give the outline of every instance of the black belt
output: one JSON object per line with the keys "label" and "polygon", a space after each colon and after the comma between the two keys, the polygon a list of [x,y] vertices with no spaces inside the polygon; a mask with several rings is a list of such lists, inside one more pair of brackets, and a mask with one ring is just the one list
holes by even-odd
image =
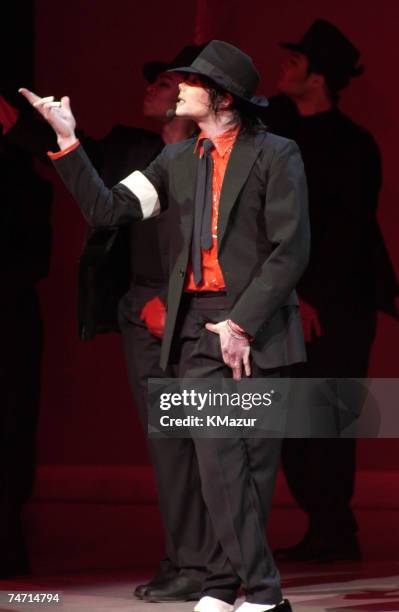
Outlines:
{"label": "black belt", "polygon": [[218,297],[226,297],[228,292],[224,291],[186,291],[183,296],[190,297],[197,299],[203,298]]}

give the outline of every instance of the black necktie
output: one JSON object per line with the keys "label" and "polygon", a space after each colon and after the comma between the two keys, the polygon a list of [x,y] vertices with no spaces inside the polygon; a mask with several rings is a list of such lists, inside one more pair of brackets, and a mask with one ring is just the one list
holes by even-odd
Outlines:
{"label": "black necktie", "polygon": [[212,245],[212,192],[213,162],[212,157],[210,152],[213,147],[213,143],[208,139],[202,140],[203,154],[198,163],[196,190],[194,206],[194,223],[192,245],[192,264],[195,284],[198,285],[202,282],[202,264],[201,249],[209,250]]}

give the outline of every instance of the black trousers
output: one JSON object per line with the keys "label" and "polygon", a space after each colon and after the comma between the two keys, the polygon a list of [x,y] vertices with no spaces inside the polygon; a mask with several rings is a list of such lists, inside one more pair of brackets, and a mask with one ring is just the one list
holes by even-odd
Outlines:
{"label": "black trousers", "polygon": [[[149,438],[147,441],[155,475],[161,515],[163,522],[167,557],[175,571],[179,571],[192,578],[203,580],[207,572],[207,559],[213,555],[214,540],[209,531],[209,523],[201,491],[201,485],[198,466],[193,456],[187,453],[188,440],[182,439],[157,439]],[[139,317],[142,308],[145,303],[160,293],[160,288],[137,285],[120,301],[119,312],[119,324],[122,334],[129,381],[134,401],[138,409],[144,430],[147,436],[147,384],[148,378],[174,377],[176,371],[171,367],[164,371],[159,367],[161,341],[150,333]]]}
{"label": "black trousers", "polygon": [[[281,440],[260,438],[245,439],[235,438],[195,438],[186,440],[186,456],[192,464],[197,464],[201,482],[202,494],[210,524],[209,535],[213,528],[215,544],[212,556],[207,561],[209,573],[204,582],[203,593],[233,603],[240,585],[245,589],[247,600],[256,603],[266,603],[275,604],[281,602],[280,577],[265,537],[265,526],[269,512],[280,456]],[[177,374],[181,378],[231,378],[231,369],[224,364],[221,353],[219,336],[205,329],[205,323],[225,320],[229,315],[226,297],[217,295],[203,297],[187,296],[183,297],[182,315],[180,320]],[[253,377],[282,376],[283,370],[262,370],[252,363]]]}
{"label": "black trousers", "polygon": [[[339,539],[344,540],[358,531],[358,525],[350,505],[355,485],[356,463],[356,439],[287,439],[283,441],[282,458],[284,471],[291,491],[299,506],[307,513],[309,521],[308,534],[335,542]],[[299,377],[363,378],[367,376],[368,362],[376,328],[376,313],[372,311],[354,312],[347,308],[338,306],[330,309],[322,309],[319,314],[323,336],[307,344],[308,362],[293,367],[292,376]]]}

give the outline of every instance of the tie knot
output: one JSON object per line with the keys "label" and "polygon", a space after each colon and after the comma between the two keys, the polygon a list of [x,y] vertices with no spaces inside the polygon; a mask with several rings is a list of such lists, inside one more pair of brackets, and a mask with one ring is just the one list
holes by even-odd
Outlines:
{"label": "tie knot", "polygon": [[211,140],[207,138],[206,138],[202,140],[202,144],[204,155],[207,155],[211,150],[214,146]]}

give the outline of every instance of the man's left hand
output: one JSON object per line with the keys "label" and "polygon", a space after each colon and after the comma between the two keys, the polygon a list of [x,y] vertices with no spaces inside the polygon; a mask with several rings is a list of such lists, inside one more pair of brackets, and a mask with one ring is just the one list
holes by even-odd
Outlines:
{"label": "man's left hand", "polygon": [[249,341],[245,334],[241,334],[234,331],[227,320],[217,323],[207,323],[205,326],[207,330],[219,335],[222,354],[224,363],[232,369],[234,380],[240,380],[242,376],[242,367],[243,365],[246,376],[251,376],[250,355],[250,346]]}

